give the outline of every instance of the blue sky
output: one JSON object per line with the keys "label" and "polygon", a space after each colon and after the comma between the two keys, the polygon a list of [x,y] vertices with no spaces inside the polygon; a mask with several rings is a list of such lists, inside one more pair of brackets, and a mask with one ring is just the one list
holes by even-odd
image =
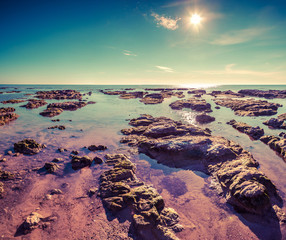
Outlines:
{"label": "blue sky", "polygon": [[[0,83],[31,84],[191,84],[286,84],[286,4],[281,0],[243,0],[239,1],[225,0],[137,1],[133,0],[103,1],[92,0],[78,1],[56,1],[52,0],[28,1],[2,0],[0,4]],[[194,14],[198,14],[202,20],[198,25],[191,24],[190,18]]]}

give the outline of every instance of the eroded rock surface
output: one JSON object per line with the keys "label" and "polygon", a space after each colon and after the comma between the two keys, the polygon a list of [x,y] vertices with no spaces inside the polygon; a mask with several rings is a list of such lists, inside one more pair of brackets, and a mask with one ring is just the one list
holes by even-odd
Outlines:
{"label": "eroded rock surface", "polygon": [[93,160],[90,157],[86,156],[81,157],[79,156],[73,155],[72,158],[71,162],[72,166],[72,169],[77,170],[88,166],[89,168],[91,165]]}
{"label": "eroded rock surface", "polygon": [[43,100],[33,99],[29,99],[27,104],[20,106],[23,107],[24,107],[28,109],[33,109],[38,108],[47,104],[47,102]]}
{"label": "eroded rock surface", "polygon": [[164,96],[160,93],[150,93],[152,94],[148,94],[143,97],[140,101],[144,103],[145,104],[158,104],[163,102],[164,100]]}
{"label": "eroded rock surface", "polygon": [[25,102],[26,100],[17,99],[14,99],[10,100],[3,101],[0,103],[7,104],[15,104]]}
{"label": "eroded rock surface", "polygon": [[234,111],[236,115],[243,116],[268,116],[277,114],[277,109],[283,105],[276,103],[271,103],[266,101],[250,99],[243,100],[241,99],[225,98],[222,98],[214,100],[217,105],[223,106],[229,108],[230,108]]}
{"label": "eroded rock surface", "polygon": [[215,121],[215,117],[213,117],[207,114],[200,114],[196,116],[195,119],[195,120],[201,124],[204,124],[209,123]]}
{"label": "eroded rock surface", "polygon": [[50,173],[54,173],[59,169],[59,165],[54,162],[46,162],[44,166],[47,172]]}
{"label": "eroded rock surface", "polygon": [[260,140],[264,143],[266,144],[278,154],[286,161],[286,138],[283,137],[281,140],[279,137],[268,135],[266,135],[260,138]]}
{"label": "eroded rock surface", "polygon": [[222,137],[212,136],[205,130],[196,127],[190,124],[183,124],[164,117],[158,118],[153,118],[147,115],[130,121],[133,126],[136,123],[134,128],[122,130],[122,134],[127,134],[127,136],[122,138],[121,142],[138,147],[139,152],[144,153],[159,162],[172,167],[190,167],[195,166],[206,173],[212,175],[218,182],[227,201],[240,211],[244,211],[259,214],[264,214],[270,210],[274,202],[280,201],[276,188],[268,178],[261,172],[257,170],[258,164],[250,153],[237,144]]}
{"label": "eroded rock surface", "polygon": [[244,133],[246,134],[255,140],[257,140],[264,135],[264,130],[257,126],[258,127],[253,127],[245,123],[239,122],[233,119],[226,123],[230,125],[239,131]]}
{"label": "eroded rock surface", "polygon": [[82,94],[79,92],[75,90],[53,90],[49,91],[40,91],[36,92],[36,97],[42,99],[59,99],[57,100],[64,99],[82,99]]}
{"label": "eroded rock surface", "polygon": [[165,208],[164,200],[154,188],[146,185],[138,180],[135,175],[136,167],[125,154],[108,154],[106,157],[106,163],[111,166],[113,166],[113,168],[104,172],[100,178],[100,187],[99,194],[106,208],[114,214],[123,209],[128,207],[131,211],[133,220],[132,225],[137,235],[142,239],[174,240],[179,238],[175,236],[174,231],[180,231],[184,229],[179,223],[179,217],[175,210],[170,208]]}
{"label": "eroded rock surface", "polygon": [[48,108],[39,114],[45,117],[53,117],[60,114],[65,110],[72,111],[74,111],[87,105],[87,103],[81,101],[77,102],[73,101],[75,102],[64,102],[52,103],[47,106],[47,107]]}
{"label": "eroded rock surface", "polygon": [[36,140],[30,139],[25,139],[16,143],[14,143],[14,148],[15,152],[17,152],[29,155],[33,155],[38,153],[47,146],[43,145],[45,144],[40,144],[35,141]]}
{"label": "eroded rock surface", "polygon": [[286,90],[266,90],[248,89],[244,89],[239,91],[238,92],[238,93],[250,96],[261,97],[270,99],[277,98],[286,98]]}
{"label": "eroded rock surface", "polygon": [[193,110],[201,112],[202,111],[209,112],[213,111],[211,109],[211,105],[208,103],[203,99],[189,98],[191,99],[185,100],[178,100],[174,102],[169,105],[172,109],[181,110],[184,108],[189,108]]}
{"label": "eroded rock surface", "polygon": [[20,116],[15,113],[13,112],[15,112],[15,108],[9,107],[7,108],[0,108],[0,126],[4,125],[10,122],[11,121],[15,120]]}
{"label": "eroded rock surface", "polygon": [[272,118],[263,122],[263,124],[264,124],[270,127],[270,128],[279,129],[286,129],[286,123],[281,116],[280,119],[278,115],[278,118]]}

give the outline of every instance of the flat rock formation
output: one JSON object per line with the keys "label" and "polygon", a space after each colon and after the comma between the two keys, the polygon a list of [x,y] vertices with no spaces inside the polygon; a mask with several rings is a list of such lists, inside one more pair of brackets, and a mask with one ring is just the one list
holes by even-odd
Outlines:
{"label": "flat rock formation", "polygon": [[139,98],[143,98],[143,97],[145,93],[146,92],[140,91],[137,91],[133,92],[127,92],[123,94],[120,94],[120,99],[130,99]]}
{"label": "flat rock formation", "polygon": [[20,116],[15,113],[13,112],[15,112],[15,108],[9,107],[7,108],[0,108],[0,126],[4,125],[10,122],[11,121],[15,120]]}
{"label": "flat rock formation", "polygon": [[248,89],[245,89],[238,91],[238,93],[243,94],[249,96],[261,97],[270,99],[277,98],[286,98],[286,90],[266,90]]}
{"label": "flat rock formation", "polygon": [[117,91],[104,90],[100,90],[100,92],[104,93],[102,94],[111,95],[119,95],[126,94],[126,91],[121,91],[117,90]]}
{"label": "flat rock formation", "polygon": [[189,98],[191,99],[185,100],[186,99],[180,100],[178,100],[174,102],[169,105],[172,109],[178,110],[182,110],[184,108],[189,108],[193,110],[201,112],[202,111],[207,112],[211,112],[211,105],[208,103],[203,99]]}
{"label": "flat rock formation", "polygon": [[23,107],[24,107],[28,109],[33,109],[38,108],[47,104],[47,102],[43,100],[33,99],[29,99],[27,104],[20,106]]}
{"label": "flat rock formation", "polygon": [[49,91],[40,91],[36,92],[36,97],[42,99],[58,99],[56,100],[65,99],[77,99],[81,100],[82,99],[82,95],[80,92],[73,90],[53,90]]}
{"label": "flat rock formation", "polygon": [[151,93],[153,94],[148,94],[143,97],[140,101],[144,103],[145,104],[158,104],[163,102],[164,98],[164,96],[160,93]]}
{"label": "flat rock formation", "polygon": [[260,140],[264,143],[266,144],[272,149],[286,161],[286,139],[282,134],[282,139],[279,138],[279,137],[268,135],[266,135],[260,138]]}
{"label": "flat rock formation", "polygon": [[33,155],[38,153],[47,146],[44,145],[46,144],[40,144],[35,141],[36,140],[30,139],[25,139],[16,143],[14,143],[14,148],[15,152],[21,153],[29,155]]}
{"label": "flat rock formation", "polygon": [[286,119],[286,113],[285,113],[278,115],[277,119],[278,118],[280,120],[281,120],[285,121]]}
{"label": "flat rock formation", "polygon": [[271,103],[266,101],[250,99],[243,100],[239,99],[227,98],[222,98],[214,100],[217,105],[223,106],[229,108],[230,108],[234,111],[236,115],[243,116],[268,116],[277,114],[277,109],[283,105],[276,103]]}
{"label": "flat rock formation", "polygon": [[131,227],[133,227],[136,235],[141,239],[147,240],[151,239],[158,240],[174,240],[178,239],[173,232],[183,231],[183,227],[179,223],[179,217],[175,210],[170,208],[166,208],[163,198],[154,188],[143,183],[138,180],[135,174],[136,170],[136,166],[129,159],[125,154],[108,154],[105,156],[107,165],[113,166],[113,168],[104,172],[100,177],[100,188],[99,195],[102,199],[103,203],[107,209],[113,213],[114,215],[122,209],[129,208],[132,215],[132,223]]}
{"label": "flat rock formation", "polygon": [[64,130],[67,128],[65,126],[61,125],[57,125],[53,126],[47,128],[49,129],[55,129]]}
{"label": "flat rock formation", "polygon": [[222,137],[213,136],[207,131],[189,124],[183,124],[164,117],[154,118],[148,115],[144,115],[137,119],[132,119],[130,123],[137,126],[130,129],[121,130],[123,134],[128,135],[122,138],[121,142],[137,147],[140,153],[144,153],[150,157],[155,159],[160,163],[173,167],[186,167],[199,166],[200,170],[212,175],[217,181],[227,201],[234,206],[236,210],[258,214],[265,214],[271,212],[272,207],[276,202],[281,200],[272,182],[261,172],[257,170],[258,164],[250,153],[237,144]]}
{"label": "flat rock formation", "polygon": [[210,93],[208,94],[215,97],[226,97],[230,98],[235,97],[246,97],[243,94],[237,93],[230,90],[223,91],[217,90],[215,90]]}
{"label": "flat rock formation", "polygon": [[201,95],[206,94],[206,90],[196,89],[195,90],[191,90],[186,93],[191,94]]}
{"label": "flat rock formation", "polygon": [[226,123],[230,125],[234,128],[241,132],[246,134],[253,139],[256,140],[260,139],[264,134],[264,130],[259,127],[260,126],[254,127],[253,127],[245,123],[241,122],[237,122],[237,121],[233,119]]}
{"label": "flat rock formation", "polygon": [[65,110],[72,111],[74,111],[87,105],[87,103],[81,101],[77,102],[76,101],[72,102],[64,102],[52,103],[47,106],[47,109],[46,109],[42,112],[39,114],[45,117],[52,117],[56,116],[60,114]]}
{"label": "flat rock formation", "polygon": [[26,100],[17,99],[14,99],[10,100],[3,101],[0,103],[7,104],[15,104],[25,102]]}

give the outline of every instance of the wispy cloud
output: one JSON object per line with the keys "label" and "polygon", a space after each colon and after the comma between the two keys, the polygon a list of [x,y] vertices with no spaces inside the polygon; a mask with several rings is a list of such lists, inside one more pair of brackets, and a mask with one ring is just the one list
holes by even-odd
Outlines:
{"label": "wispy cloud", "polygon": [[183,5],[187,5],[194,2],[194,0],[181,0],[177,1],[173,1],[166,4],[160,7],[165,8],[175,7]]}
{"label": "wispy cloud", "polygon": [[174,69],[168,67],[162,66],[154,66],[157,68],[165,72],[172,73],[174,72]]}
{"label": "wispy cloud", "polygon": [[122,53],[127,56],[138,56],[132,52],[128,50],[123,50],[123,52]]}
{"label": "wispy cloud", "polygon": [[154,17],[156,22],[158,26],[161,26],[167,29],[171,30],[175,30],[179,27],[177,23],[177,22],[181,20],[181,18],[177,18],[173,19],[169,17],[166,17],[162,15],[160,16],[159,14],[153,13],[150,15]]}
{"label": "wispy cloud", "polygon": [[216,39],[211,42],[211,44],[218,45],[232,45],[239,44],[251,41],[260,37],[266,33],[271,29],[269,28],[249,28],[247,29],[243,29],[239,30],[231,31],[227,33],[223,34]]}

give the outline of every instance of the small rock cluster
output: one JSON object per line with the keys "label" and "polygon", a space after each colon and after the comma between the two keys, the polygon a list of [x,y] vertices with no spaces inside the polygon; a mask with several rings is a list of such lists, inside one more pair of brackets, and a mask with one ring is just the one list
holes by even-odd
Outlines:
{"label": "small rock cluster", "polygon": [[211,107],[212,106],[203,99],[189,98],[191,99],[185,100],[178,100],[174,102],[169,105],[172,109],[178,110],[182,110],[184,108],[189,108],[195,111],[202,112],[202,111],[207,112],[212,112]]}
{"label": "small rock cluster", "polygon": [[13,112],[15,112],[15,108],[9,107],[7,108],[0,108],[0,126],[4,125],[10,122],[11,121],[15,120],[20,116],[15,113]]}
{"label": "small rock cluster", "polygon": [[25,139],[16,143],[14,143],[14,148],[15,152],[21,153],[29,155],[33,155],[38,153],[47,146],[44,145],[46,144],[40,144],[35,141],[35,140],[27,138],[28,139]]}
{"label": "small rock cluster", "polygon": [[245,89],[238,91],[238,93],[243,94],[249,96],[261,97],[269,99],[278,98],[286,98],[286,90],[266,90],[248,89]]}
{"label": "small rock cluster", "polygon": [[20,106],[23,107],[24,107],[28,109],[34,109],[38,108],[47,104],[47,102],[43,100],[33,99],[29,99],[27,104]]}
{"label": "small rock cluster", "polygon": [[65,99],[82,99],[82,94],[79,92],[75,90],[53,90],[49,91],[40,91],[36,92],[36,97],[42,99],[58,99],[56,100]]}

